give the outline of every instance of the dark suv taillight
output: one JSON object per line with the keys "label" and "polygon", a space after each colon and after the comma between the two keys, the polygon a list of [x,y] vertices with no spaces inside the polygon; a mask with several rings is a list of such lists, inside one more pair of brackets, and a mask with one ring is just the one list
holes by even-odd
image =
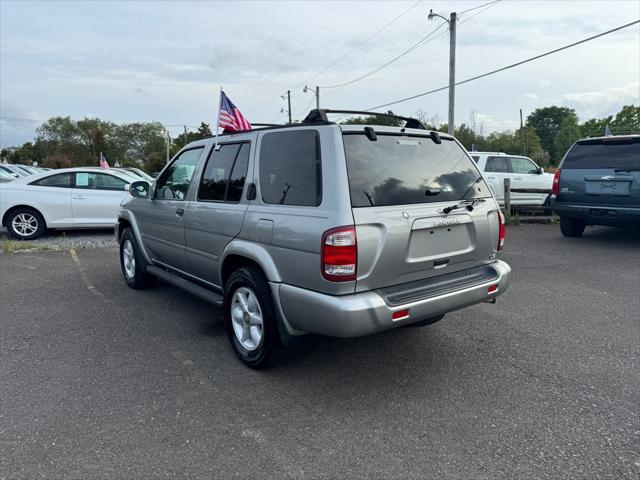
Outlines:
{"label": "dark suv taillight", "polygon": [[499,251],[503,250],[505,241],[506,232],[505,221],[503,213],[499,210],[498,209],[499,225],[499,237],[497,247],[497,251]]}
{"label": "dark suv taillight", "polygon": [[352,281],[356,279],[357,255],[357,244],[355,226],[344,226],[325,231],[322,238],[321,270],[322,276],[327,280],[334,282],[339,282]]}
{"label": "dark suv taillight", "polygon": [[554,175],[552,186],[552,194],[557,196],[560,192],[559,182],[560,178],[561,170],[557,169]]}

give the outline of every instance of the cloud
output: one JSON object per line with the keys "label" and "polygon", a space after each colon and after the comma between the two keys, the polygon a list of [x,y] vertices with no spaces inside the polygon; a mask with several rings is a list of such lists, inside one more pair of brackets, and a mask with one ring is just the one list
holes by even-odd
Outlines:
{"label": "cloud", "polygon": [[605,89],[598,91],[594,91],[574,93],[568,93],[561,96],[564,105],[575,109],[581,118],[603,117],[616,112],[624,105],[633,104],[640,105],[640,81],[622,86]]}
{"label": "cloud", "polygon": [[524,97],[530,100],[534,101],[538,101],[539,98],[537,94],[535,93],[526,93],[525,95],[524,93]]}

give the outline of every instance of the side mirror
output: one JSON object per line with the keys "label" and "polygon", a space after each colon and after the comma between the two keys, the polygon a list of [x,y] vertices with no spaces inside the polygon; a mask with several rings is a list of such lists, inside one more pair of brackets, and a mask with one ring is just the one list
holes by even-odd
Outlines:
{"label": "side mirror", "polygon": [[543,174],[544,172],[544,168],[539,166],[537,168],[537,173],[539,174]]}
{"label": "side mirror", "polygon": [[131,183],[129,187],[130,194],[134,197],[144,199],[148,198],[150,193],[150,184],[143,180],[141,181],[136,181]]}

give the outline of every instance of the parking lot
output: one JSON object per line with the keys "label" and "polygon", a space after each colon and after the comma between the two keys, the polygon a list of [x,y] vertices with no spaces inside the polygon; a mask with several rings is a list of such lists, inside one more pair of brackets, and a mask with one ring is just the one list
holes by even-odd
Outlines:
{"label": "parking lot", "polygon": [[453,313],[431,328],[405,328],[356,340],[313,339],[304,350],[294,351],[281,368],[260,373],[241,366],[228,346],[217,309],[162,282],[149,291],[130,291],[122,281],[116,248],[110,247],[1,254],[0,478],[262,478],[435,478],[444,479],[637,478],[640,473],[640,372],[638,354],[640,335],[640,237],[639,232],[591,227],[581,239],[562,238],[557,225],[521,225],[509,228],[504,258],[514,269],[514,283],[495,305],[483,304]]}

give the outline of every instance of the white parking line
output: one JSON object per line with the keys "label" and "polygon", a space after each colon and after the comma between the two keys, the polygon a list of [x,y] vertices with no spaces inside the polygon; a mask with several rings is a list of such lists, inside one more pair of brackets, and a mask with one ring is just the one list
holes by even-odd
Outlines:
{"label": "white parking line", "polygon": [[84,282],[88,290],[95,295],[99,296],[104,298],[104,296],[91,282],[86,274],[86,272],[74,248],[70,248],[69,251],[74,262],[78,270],[80,275]]}

